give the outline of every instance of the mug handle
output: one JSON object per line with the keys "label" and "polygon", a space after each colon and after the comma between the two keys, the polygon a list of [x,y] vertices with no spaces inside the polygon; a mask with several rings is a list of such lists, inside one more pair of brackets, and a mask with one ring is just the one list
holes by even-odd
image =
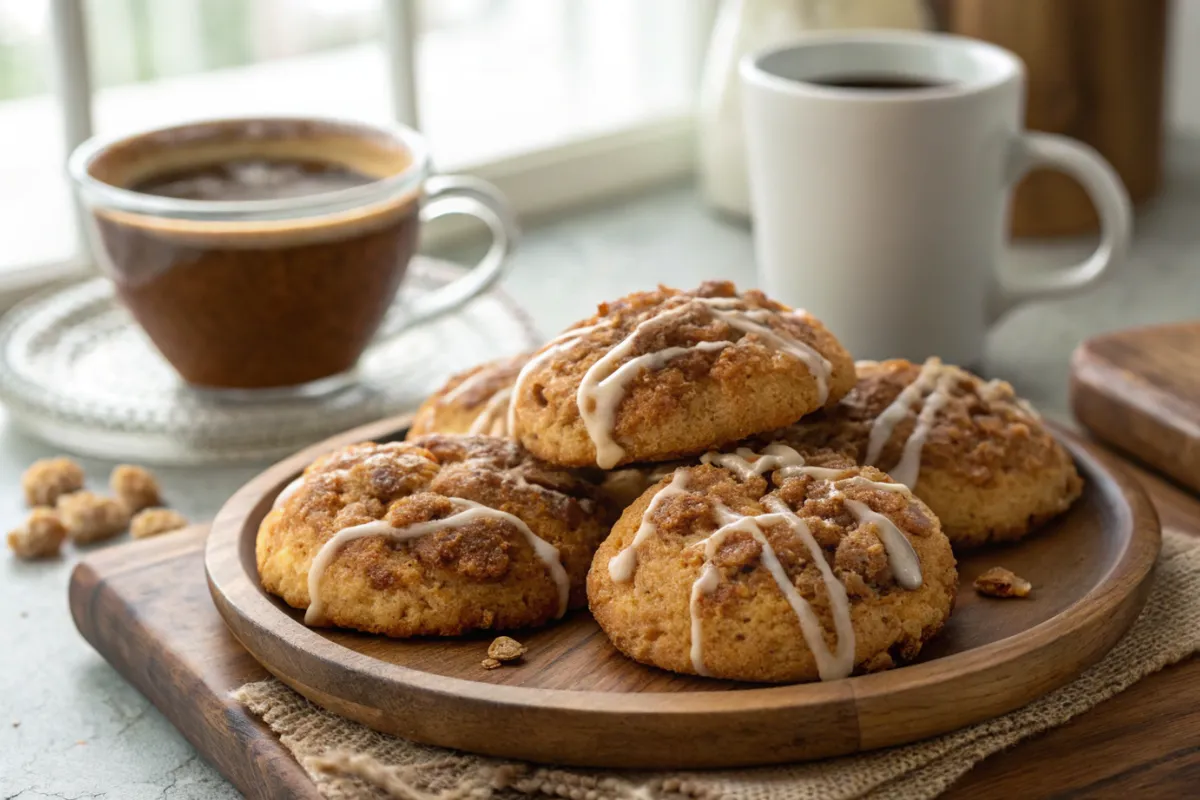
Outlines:
{"label": "mug handle", "polygon": [[995,288],[988,304],[992,322],[1016,306],[1031,299],[1063,296],[1080,292],[1100,279],[1108,269],[1126,259],[1132,238],[1132,205],[1127,191],[1113,167],[1091,146],[1068,137],[1048,133],[1026,132],[1017,141],[1013,155],[1010,180],[1013,184],[1034,167],[1053,167],[1073,177],[1084,187],[1098,211],[1101,238],[1098,248],[1083,262],[1063,268],[1027,274],[1015,274],[1003,266],[999,267]]}
{"label": "mug handle", "polygon": [[420,212],[421,226],[438,217],[453,215],[467,215],[482,221],[488,228],[492,237],[491,245],[480,261],[465,274],[446,285],[419,295],[396,306],[389,312],[371,344],[378,344],[407,330],[458,309],[494,285],[507,268],[510,255],[519,237],[519,230],[509,203],[496,187],[483,180],[467,176],[439,175],[426,179],[424,189],[425,199]]}

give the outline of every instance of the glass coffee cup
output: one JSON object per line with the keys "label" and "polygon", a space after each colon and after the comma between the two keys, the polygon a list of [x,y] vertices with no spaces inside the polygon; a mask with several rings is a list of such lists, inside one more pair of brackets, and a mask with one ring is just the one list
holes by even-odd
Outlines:
{"label": "glass coffee cup", "polygon": [[[314,118],[255,118],[196,122],[115,139],[86,141],[69,158],[69,171],[87,215],[96,260],[115,285],[117,294],[163,356],[190,386],[241,396],[314,394],[346,384],[367,347],[456,309],[496,283],[518,234],[509,206],[494,186],[473,178],[430,175],[430,156],[422,136],[411,129]],[[481,260],[453,283],[397,306],[394,301],[416,247],[420,224],[451,213],[476,217],[491,230],[492,244]]]}

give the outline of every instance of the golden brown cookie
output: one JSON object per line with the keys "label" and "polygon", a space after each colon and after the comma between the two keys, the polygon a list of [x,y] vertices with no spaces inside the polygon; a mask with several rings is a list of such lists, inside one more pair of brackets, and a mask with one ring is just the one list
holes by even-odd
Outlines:
{"label": "golden brown cookie", "polygon": [[600,521],[594,486],[533,458],[514,442],[492,437],[434,435],[403,443],[351,445],[317,460],[276,499],[276,506],[262,522],[257,539],[257,565],[264,588],[306,612],[306,623],[333,625],[392,636],[457,635],[473,629],[506,629],[541,625],[586,602],[584,580],[592,555],[607,529]]}
{"label": "golden brown cookie", "polygon": [[846,458],[827,454],[807,462],[793,449],[775,443],[764,450],[705,455],[705,465],[681,468],[647,492],[626,511],[596,555],[588,579],[589,604],[596,620],[619,650],[637,661],[677,672],[751,681],[794,682],[835,678],[883,669],[916,657],[923,644],[941,629],[950,614],[957,587],[956,559],[934,513],[907,490],[874,468],[853,466]]}
{"label": "golden brown cookie", "polygon": [[923,366],[902,360],[859,363],[857,385],[836,407],[804,419],[774,437],[805,452],[829,447],[861,463],[875,465],[909,487],[934,510],[955,547],[1018,539],[1045,521],[1066,510],[1082,491],[1082,482],[1068,453],[1045,427],[1037,413],[1004,381],[985,381],[966,371],[931,358]]}
{"label": "golden brown cookie", "polygon": [[518,374],[532,354],[523,353],[512,357],[488,362],[452,376],[443,387],[427,398],[415,414],[407,438],[411,440],[428,433],[469,434],[507,436],[507,417],[511,388]]}
{"label": "golden brown cookie", "polygon": [[854,384],[854,365],[837,340],[814,318],[772,301],[756,290],[739,294],[729,282],[709,282],[689,292],[666,288],[634,294],[600,306],[597,315],[574,326],[539,350],[522,370],[513,389],[509,429],[532,453],[553,463],[569,466],[595,465],[605,469],[640,461],[661,461],[698,454],[716,446],[793,422],[805,414],[838,401]]}

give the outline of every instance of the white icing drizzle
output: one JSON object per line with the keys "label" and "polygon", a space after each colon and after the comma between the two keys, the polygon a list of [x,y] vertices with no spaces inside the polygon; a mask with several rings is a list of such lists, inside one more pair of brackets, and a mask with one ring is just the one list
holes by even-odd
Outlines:
{"label": "white icing drizzle", "polygon": [[702,598],[713,593],[719,584],[721,576],[719,571],[711,561],[706,561],[702,568],[700,576],[692,585],[689,604],[690,616],[690,656],[693,667],[698,675],[709,676],[703,657],[702,620],[700,614],[700,602]]}
{"label": "white icing drizzle", "polygon": [[272,506],[273,509],[281,507],[289,499],[302,487],[306,476],[303,473],[291,481],[282,489],[275,499]]}
{"label": "white icing drizzle", "polygon": [[[743,302],[740,298],[697,298],[660,312],[638,324],[629,334],[594,363],[583,376],[576,397],[577,408],[597,452],[596,463],[600,468],[610,469],[618,464],[625,452],[613,437],[615,417],[629,382],[642,371],[660,369],[673,359],[690,351],[717,351],[736,343],[728,341],[701,342],[688,347],[671,347],[634,357],[624,364],[619,363],[631,354],[640,333],[689,313],[698,305],[706,307],[713,317],[746,334],[754,334],[767,344],[800,360],[817,382],[819,403],[824,404],[828,397],[828,384],[832,369],[832,364],[808,344],[772,329],[765,323],[779,314],[768,309],[738,309]],[[512,413],[510,409],[510,429],[512,429]]]}
{"label": "white icing drizzle", "polygon": [[506,436],[508,432],[507,419],[507,411],[513,391],[513,387],[507,387],[496,392],[481,409],[469,428],[468,433],[472,435],[479,435]]}
{"label": "white icing drizzle", "polygon": [[715,317],[746,333],[753,333],[776,348],[792,355],[805,364],[817,383],[818,395],[818,403],[823,406],[828,398],[828,383],[832,370],[832,364],[815,349],[801,341],[782,334],[762,324],[752,321],[769,319],[773,313],[766,309],[747,311],[726,311],[710,308]]}
{"label": "white icing drizzle", "polygon": [[907,417],[916,403],[920,401],[927,391],[932,391],[941,367],[940,359],[930,358],[924,364],[916,379],[902,390],[892,403],[881,412],[872,423],[867,450],[864,460],[865,464],[876,465],[883,448],[891,437],[896,425]]}
{"label": "white icing drizzle", "polygon": [[925,400],[912,432],[904,444],[900,461],[888,472],[894,479],[911,488],[915,487],[920,473],[922,453],[927,438],[937,415],[950,398],[949,391],[953,386],[955,378],[951,373],[943,373],[939,378],[934,390]]}
{"label": "white icing drizzle", "polygon": [[656,314],[637,325],[635,329],[588,368],[582,379],[576,395],[576,402],[582,420],[596,450],[596,464],[603,469],[612,469],[620,460],[626,451],[613,439],[613,426],[617,408],[624,396],[626,385],[643,369],[659,369],[674,357],[694,349],[705,350],[723,349],[733,343],[727,341],[715,342],[701,342],[693,347],[673,347],[636,357],[618,368],[619,362],[631,354],[638,336],[644,331],[684,315],[693,309],[693,303],[686,303]]}
{"label": "white icing drizzle", "polygon": [[525,537],[540,560],[544,563],[558,590],[558,618],[566,612],[571,582],[564,568],[557,548],[534,534],[525,522],[511,514],[463,498],[449,498],[453,504],[463,509],[445,518],[396,528],[381,520],[350,527],[338,531],[320,547],[309,568],[307,581],[310,601],[305,616],[305,624],[320,625],[323,618],[323,604],[320,597],[320,581],[326,571],[346,543],[360,538],[379,535],[403,542],[441,530],[457,527],[477,519],[491,518],[507,522],[517,528]]}
{"label": "white icing drizzle", "polygon": [[517,401],[530,374],[553,356],[575,346],[583,336],[606,325],[606,323],[599,324],[572,329],[564,332],[547,343],[541,352],[533,356],[519,372],[513,384],[507,412],[506,427],[509,435],[514,435],[516,431],[515,418]]}
{"label": "white icing drizzle", "polygon": [[[788,508],[779,497],[768,497],[764,504],[782,519],[804,542],[814,563],[819,567],[831,604],[837,638],[837,648],[833,655],[829,653],[814,615],[811,625],[813,629],[811,634],[805,629],[806,640],[817,661],[819,673],[822,680],[829,680],[848,676],[853,669],[855,652],[855,639],[847,594],[844,585],[836,578],[820,546],[804,521]],[[796,598],[812,616],[810,605],[792,587]],[[804,630],[804,617],[798,609],[798,615]],[[797,603],[788,597],[793,609],[797,609]]]}
{"label": "white icing drizzle", "polygon": [[840,496],[845,506],[861,525],[871,523],[875,525],[888,557],[889,566],[898,584],[905,589],[914,590],[919,589],[923,583],[920,561],[911,543],[889,518],[873,510],[863,502],[848,498],[835,490],[830,496]]}
{"label": "white icing drizzle", "polygon": [[856,475],[839,479],[838,478],[837,483],[842,485],[851,484],[859,485],[874,489],[893,492],[911,497],[912,493],[908,486],[901,483],[893,483],[874,481],[866,478],[861,475]]}
{"label": "white icing drizzle", "polygon": [[[742,482],[755,475],[762,475],[769,471],[779,469],[783,479],[805,475],[821,480],[838,480],[849,468],[830,468],[808,465],[801,454],[789,446],[776,442],[765,447],[762,455],[746,447],[739,448],[733,453],[708,452],[700,458],[703,464],[714,464],[733,472]],[[862,482],[883,487],[891,492],[907,488],[894,485],[878,483],[860,477]]]}
{"label": "white icing drizzle", "polygon": [[883,449],[892,436],[896,426],[912,412],[918,403],[923,403],[912,432],[903,444],[900,460],[888,472],[898,481],[911,488],[915,487],[920,475],[922,450],[937,415],[948,401],[959,371],[944,366],[939,358],[927,359],[918,375],[872,423],[864,464],[877,465]]}
{"label": "white icing drizzle", "polygon": [[[834,575],[822,550],[805,523],[778,498],[768,498],[766,502],[772,513],[751,517],[739,515],[719,503],[714,507],[720,527],[699,544],[704,544],[706,561],[700,576],[692,587],[690,608],[691,658],[694,670],[701,675],[709,675],[703,656],[702,625],[699,613],[700,598],[714,592],[719,584],[720,576],[712,561],[727,535],[735,531],[748,532],[761,547],[761,560],[797,617],[803,637],[814,657],[821,680],[832,680],[847,677],[854,669],[855,639],[845,587]],[[798,591],[776,555],[760,525],[781,521],[801,538],[822,575],[833,613],[837,643],[836,652],[830,652],[819,620],[808,602]]]}
{"label": "white icing drizzle", "polygon": [[[610,367],[609,358],[620,352],[613,362],[627,354],[628,348],[621,352],[622,345],[608,353],[585,373],[577,394],[577,403],[582,419],[596,450],[596,464],[603,469],[610,469],[616,466],[624,456],[625,450],[613,439],[613,434],[616,412],[629,383],[644,370],[658,370],[676,357],[690,351],[711,351],[720,350],[734,343],[726,341],[704,341],[688,347],[671,347],[632,358],[603,378],[599,378],[598,366]],[[592,398],[591,408],[586,402]]]}
{"label": "white icing drizzle", "polygon": [[494,376],[494,369],[489,367],[483,367],[478,370],[463,380],[451,390],[440,398],[439,403],[443,405],[451,404],[477,385],[485,382]]}
{"label": "white icing drizzle", "polygon": [[[846,677],[854,670],[855,642],[849,603],[844,585],[836,578],[824,552],[804,521],[777,496],[769,496],[763,501],[770,513],[754,516],[739,515],[720,503],[713,503],[719,528],[694,546],[704,546],[705,561],[689,595],[690,633],[690,660],[697,674],[708,675],[703,648],[702,601],[719,587],[722,576],[713,561],[726,536],[738,530],[750,534],[761,547],[761,561],[797,616],[805,641],[813,655],[822,681]],[[889,565],[899,586],[913,591],[923,584],[920,561],[911,543],[890,519],[861,502],[847,498],[837,487],[852,483],[910,495],[909,489],[901,484],[872,481],[860,475],[838,477],[848,471],[808,466],[799,452],[781,443],[773,443],[760,454],[748,448],[740,448],[734,453],[709,453],[702,457],[703,463],[719,465],[744,479],[778,468],[787,475],[808,474],[835,482],[830,497],[839,497],[859,524],[874,523],[889,560]],[[833,615],[837,644],[832,653],[826,643],[820,621],[788,576],[761,526],[772,523],[784,523],[803,541],[825,584]],[[610,575],[615,582],[629,582],[633,577],[637,562],[636,547],[657,530],[652,517],[666,498],[687,492],[687,469],[682,467],[675,472],[671,482],[653,497],[631,542],[607,563]]]}
{"label": "white icing drizzle", "polygon": [[687,471],[683,467],[675,471],[671,482],[654,496],[643,515],[641,523],[629,545],[609,560],[608,568],[611,579],[617,582],[627,582],[632,579],[637,562],[636,547],[657,530],[651,518],[667,497],[682,494],[687,491]]}

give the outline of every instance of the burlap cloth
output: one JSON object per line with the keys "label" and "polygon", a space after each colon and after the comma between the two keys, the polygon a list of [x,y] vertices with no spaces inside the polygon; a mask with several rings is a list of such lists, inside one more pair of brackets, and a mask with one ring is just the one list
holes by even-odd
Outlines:
{"label": "burlap cloth", "polygon": [[[1066,722],[1145,677],[1200,650],[1200,539],[1167,531],[1148,604],[1130,631],[1103,660],[1074,682],[1006,716],[915,744],[821,762],[745,770],[677,773],[618,773],[578,769],[556,769],[501,761],[418,744],[385,735],[323,711],[275,680],[247,684],[234,695],[267,724],[307,771],[325,798],[404,798],[408,800],[506,799],[525,797],[561,797],[576,800],[628,800],[634,798],[729,798],[733,800],[837,800],[851,798],[923,799],[937,796],[979,761],[1026,738]],[[518,730],[497,735],[521,735]]]}

